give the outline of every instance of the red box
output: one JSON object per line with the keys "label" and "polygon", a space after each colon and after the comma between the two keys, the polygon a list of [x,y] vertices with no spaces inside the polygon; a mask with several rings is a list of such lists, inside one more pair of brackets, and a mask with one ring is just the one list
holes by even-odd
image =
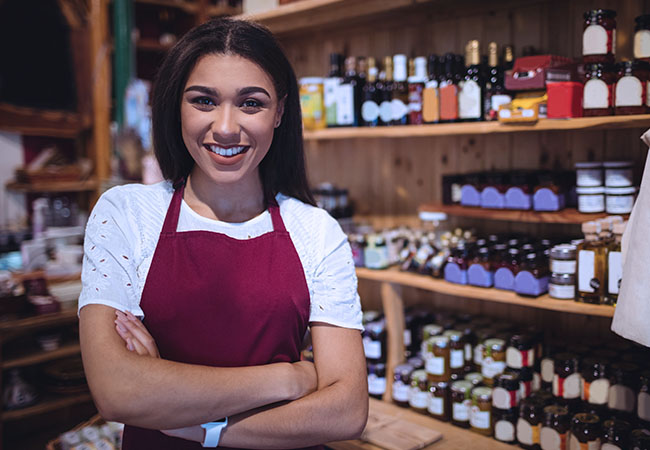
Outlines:
{"label": "red box", "polygon": [[547,82],[547,93],[548,97],[547,106],[547,118],[563,118],[582,117],[583,84],[575,81],[564,81],[560,82]]}

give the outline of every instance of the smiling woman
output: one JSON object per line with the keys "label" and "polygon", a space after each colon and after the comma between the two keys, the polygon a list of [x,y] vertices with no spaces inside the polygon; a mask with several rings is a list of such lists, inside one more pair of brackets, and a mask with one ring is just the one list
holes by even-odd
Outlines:
{"label": "smiling woman", "polygon": [[[155,152],[166,181],[153,186],[131,185],[110,189],[99,200],[87,225],[80,311],[80,333],[85,370],[97,407],[105,418],[126,423],[122,449],[191,449],[204,447],[275,448],[306,447],[359,436],[367,420],[367,386],[361,336],[361,313],[350,247],[336,220],[315,206],[306,181],[297,82],[291,66],[268,30],[249,22],[219,19],[193,29],[167,55],[154,84],[152,114]],[[300,361],[300,347],[308,328],[312,337],[314,363]]]}

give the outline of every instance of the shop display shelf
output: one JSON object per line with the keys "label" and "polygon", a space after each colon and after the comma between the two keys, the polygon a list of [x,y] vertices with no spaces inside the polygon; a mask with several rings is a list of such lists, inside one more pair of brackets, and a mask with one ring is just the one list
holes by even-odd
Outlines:
{"label": "shop display shelf", "polygon": [[542,119],[533,124],[502,124],[498,122],[479,122],[397,126],[375,127],[346,127],[307,131],[303,132],[305,140],[311,141],[362,138],[405,138],[462,135],[484,135],[498,133],[510,133],[543,131],[580,130],[605,130],[647,128],[650,123],[650,114],[631,116],[617,116],[591,117],[567,119]]}
{"label": "shop display shelf", "polygon": [[419,207],[419,212],[443,212],[450,216],[499,221],[536,223],[557,224],[581,224],[585,222],[609,216],[605,213],[589,214],[584,214],[579,212],[573,208],[569,208],[555,212],[541,212],[535,211],[486,209],[477,207],[467,207],[459,205],[429,204],[424,204]]}
{"label": "shop display shelf", "polygon": [[5,411],[3,411],[0,417],[2,421],[6,421],[17,420],[42,414],[75,405],[92,402],[92,395],[88,392],[83,392],[85,393],[63,396],[59,395],[55,396],[47,396],[38,403],[32,406],[21,409]]}
{"label": "shop display shelf", "polygon": [[570,300],[562,300],[554,299],[546,294],[536,298],[522,297],[513,292],[500,290],[493,288],[484,288],[450,283],[444,280],[402,271],[395,268],[380,270],[375,270],[364,268],[356,268],[358,279],[397,284],[443,294],[485,301],[503,303],[540,309],[592,316],[613,317],[615,308],[607,305],[594,305],[581,303]]}
{"label": "shop display shelf", "polygon": [[28,193],[64,192],[85,192],[96,191],[100,186],[99,181],[93,178],[80,181],[57,181],[33,183],[10,182],[5,185],[6,189],[13,191]]}
{"label": "shop display shelf", "polygon": [[32,136],[42,136],[74,139],[83,131],[88,130],[91,126],[90,118],[85,118],[73,111],[54,110],[25,107],[12,105],[7,103],[0,103],[0,130]]}
{"label": "shop display shelf", "polygon": [[49,351],[42,350],[38,351],[34,351],[28,354],[22,356],[9,359],[0,362],[0,366],[3,370],[8,369],[28,366],[38,364],[44,362],[66,357],[78,355],[80,352],[80,344],[77,342],[72,342],[62,345],[61,347],[55,350]]}

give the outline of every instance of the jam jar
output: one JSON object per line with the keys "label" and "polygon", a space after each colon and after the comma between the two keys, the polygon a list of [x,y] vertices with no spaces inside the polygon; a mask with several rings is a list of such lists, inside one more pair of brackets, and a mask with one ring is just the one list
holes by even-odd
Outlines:
{"label": "jam jar", "polygon": [[498,441],[510,444],[516,444],[516,425],[518,417],[518,411],[516,408],[504,410],[493,408],[492,413],[492,418],[494,426],[494,439]]}
{"label": "jam jar", "polygon": [[629,448],[629,444],[628,440],[631,429],[630,423],[626,421],[617,419],[611,419],[605,421],[603,424],[603,439],[601,447],[601,450],[623,450]]}
{"label": "jam jar", "polygon": [[641,420],[645,422],[650,425],[650,370],[645,370],[641,372],[640,379],[640,385],[639,392],[637,398],[637,417]]}
{"label": "jam jar", "polygon": [[625,414],[629,414],[635,411],[639,382],[640,378],[639,373],[639,366],[632,363],[619,362],[611,365],[610,380],[610,385],[608,397],[608,406],[610,410],[621,412]]}
{"label": "jam jar", "polygon": [[506,369],[505,352],[505,345],[506,343],[504,339],[496,338],[486,339],[484,343],[483,358],[481,368],[481,372],[483,376],[484,382],[487,386],[492,386],[494,377],[502,373]]}
{"label": "jam jar", "polygon": [[646,429],[636,429],[631,431],[630,438],[630,450],[650,450],[650,431]]}
{"label": "jam jar", "polygon": [[506,364],[508,368],[520,369],[523,367],[533,367],[535,363],[535,354],[532,336],[524,334],[515,334],[510,338],[508,347],[506,351]]}
{"label": "jam jar", "polygon": [[577,413],[572,419],[570,441],[569,448],[579,450],[583,449],[595,450],[600,449],[600,437],[602,433],[602,428],[600,422],[599,416],[589,413]]}
{"label": "jam jar", "polygon": [[529,450],[541,450],[540,439],[540,435],[543,418],[543,409],[545,405],[542,400],[536,397],[531,397],[521,401],[519,411],[519,417],[517,423],[517,439],[520,447]]}
{"label": "jam jar", "polygon": [[583,62],[587,63],[614,62],[616,49],[616,12],[612,10],[600,9],[594,9],[584,13],[583,44]]}
{"label": "jam jar", "polygon": [[570,414],[567,407],[555,405],[545,406],[543,412],[544,416],[544,420],[540,435],[541,450],[555,450],[557,449],[566,450],[567,435],[570,429]]}
{"label": "jam jar", "polygon": [[472,401],[472,405],[470,411],[470,427],[472,431],[488,436],[492,436],[492,418],[491,414],[492,410],[492,389],[484,386],[474,387],[471,393]]}
{"label": "jam jar", "polygon": [[617,69],[614,64],[604,63],[584,64],[583,106],[583,115],[587,117],[614,115],[614,89],[617,79]]}
{"label": "jam jar", "polygon": [[455,330],[448,330],[443,334],[449,338],[449,352],[450,358],[449,362],[451,375],[459,375],[464,372],[465,364],[465,344],[463,332]]}
{"label": "jam jar", "polygon": [[516,408],[518,405],[521,397],[519,389],[519,379],[517,375],[511,372],[506,372],[497,376],[494,381],[494,387],[492,395],[492,404],[494,407],[502,410]]}
{"label": "jam jar", "polygon": [[409,398],[409,403],[410,407],[419,412],[426,414],[429,402],[429,395],[427,373],[423,370],[416,370],[411,375],[411,388]]}
{"label": "jam jar", "polygon": [[640,60],[650,63],[650,14],[645,14],[635,18],[635,23],[634,50],[634,58]]}
{"label": "jam jar", "polygon": [[370,396],[381,400],[386,390],[386,365],[382,363],[367,363],[368,377],[368,391]]}
{"label": "jam jar", "polygon": [[451,407],[449,383],[444,381],[442,382],[437,382],[429,383],[429,390],[430,394],[429,398],[428,411],[431,416],[439,420],[447,422],[451,417]]}
{"label": "jam jar", "polygon": [[471,405],[471,399],[470,394],[473,387],[469,381],[461,380],[452,383],[451,388],[452,418],[452,423],[457,426],[464,428],[469,428],[470,425],[469,420],[469,416]]}
{"label": "jam jar", "polygon": [[442,381],[449,381],[451,376],[450,365],[450,342],[448,337],[444,336],[436,336],[426,340],[427,351],[424,356],[425,362],[425,368],[429,381],[435,382]]}
{"label": "jam jar", "polygon": [[591,357],[583,358],[581,371],[582,379],[581,399],[591,404],[602,405],[606,405],[608,401],[610,382],[607,371],[609,362],[601,358]]}
{"label": "jam jar", "polygon": [[581,391],[581,377],[579,371],[578,360],[576,355],[571,353],[560,353],[555,356],[554,366],[553,389],[553,396],[568,399],[575,399],[580,397]]}
{"label": "jam jar", "polygon": [[394,374],[392,386],[392,399],[395,404],[402,407],[409,407],[410,379],[411,375],[414,369],[410,364],[402,364],[394,367]]}
{"label": "jam jar", "polygon": [[615,115],[645,114],[648,109],[648,102],[647,91],[650,78],[650,63],[642,61],[625,61],[618,64],[618,78],[615,89]]}

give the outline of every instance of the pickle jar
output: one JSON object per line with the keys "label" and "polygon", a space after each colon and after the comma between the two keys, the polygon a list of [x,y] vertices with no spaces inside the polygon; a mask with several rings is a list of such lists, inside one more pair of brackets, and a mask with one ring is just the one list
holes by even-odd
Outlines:
{"label": "pickle jar", "polygon": [[455,330],[448,330],[443,334],[449,338],[450,369],[451,375],[459,375],[463,373],[465,368],[465,345],[463,332]]}
{"label": "pickle jar", "polygon": [[587,117],[602,116],[614,115],[614,89],[617,79],[617,70],[615,64],[599,63],[594,63],[584,65],[583,107],[583,115]]}
{"label": "pickle jar", "polygon": [[441,382],[437,382],[429,383],[429,392],[430,394],[429,398],[428,411],[431,416],[439,420],[447,422],[451,417],[451,407],[449,383],[445,381]]}
{"label": "pickle jar", "polygon": [[430,382],[449,381],[451,376],[450,367],[450,345],[449,338],[445,336],[436,336],[426,340],[427,351],[424,356],[425,362],[425,369]]}
{"label": "pickle jar", "polygon": [[464,380],[470,381],[474,387],[481,385],[482,385],[483,381],[483,378],[480,372],[471,372],[467,374],[466,374],[464,378]]}
{"label": "pickle jar", "polygon": [[510,444],[516,444],[516,427],[518,416],[518,411],[516,408],[504,410],[493,408],[492,413],[492,418],[494,426],[494,439],[498,441]]}
{"label": "pickle jar", "polygon": [[612,419],[604,421],[603,425],[603,433],[602,448],[609,450],[623,450],[629,448],[629,437],[631,429],[630,423],[626,421],[618,419]]}
{"label": "pickle jar", "polygon": [[492,389],[484,386],[474,387],[471,393],[472,399],[472,405],[470,411],[470,427],[472,431],[488,436],[492,436],[492,418],[491,414],[492,408]]}
{"label": "pickle jar", "polygon": [[577,413],[572,419],[569,449],[596,448],[596,449],[600,448],[600,437],[602,434],[602,428],[600,422],[599,416],[589,413]]}
{"label": "pickle jar", "polygon": [[520,447],[529,450],[537,450],[541,449],[540,442],[540,435],[543,419],[543,414],[544,402],[540,399],[536,397],[531,397],[521,401],[519,411],[519,417],[517,423],[517,439]]}
{"label": "pickle jar", "polygon": [[411,386],[409,398],[409,404],[412,409],[427,415],[427,411],[429,402],[429,395],[427,373],[423,370],[414,370],[411,375]]}
{"label": "pickle jar", "polygon": [[607,405],[608,401],[610,382],[607,371],[609,362],[605,359],[594,357],[583,358],[581,371],[582,379],[582,383],[581,396],[582,400],[588,403],[598,405]]}
{"label": "pickle jar", "polygon": [[392,399],[395,404],[402,407],[408,407],[409,405],[410,381],[411,375],[414,369],[410,364],[402,364],[395,367],[392,386]]}
{"label": "pickle jar", "polygon": [[630,438],[630,450],[650,450],[650,431],[646,429],[636,429],[631,431]]}
{"label": "pickle jar", "polygon": [[646,86],[650,78],[650,64],[643,61],[625,61],[618,64],[618,78],[615,89],[615,115],[622,115],[643,114],[647,112],[648,108],[648,98],[643,87]]}
{"label": "pickle jar", "polygon": [[631,363],[619,362],[611,365],[610,384],[608,399],[608,406],[610,410],[623,413],[625,415],[631,415],[635,410],[639,389],[638,385],[640,380],[639,371],[640,369],[638,365]]}
{"label": "pickle jar", "polygon": [[579,371],[578,360],[576,355],[572,353],[560,353],[555,356],[554,364],[553,393],[554,396],[566,399],[575,399],[580,397],[581,391],[581,377]]}
{"label": "pickle jar", "polygon": [[492,394],[492,404],[495,408],[503,410],[515,408],[518,406],[520,400],[519,379],[517,375],[511,372],[506,372],[497,376],[494,381],[494,388]]}
{"label": "pickle jar", "polygon": [[635,18],[635,32],[633,50],[634,48],[634,58],[640,60],[650,63],[650,14],[645,14]]}
{"label": "pickle jar", "polygon": [[535,363],[535,354],[533,342],[533,338],[531,336],[524,334],[515,334],[510,339],[508,347],[506,351],[506,364],[508,368],[519,369],[526,367],[533,367]]}
{"label": "pickle jar", "polygon": [[451,383],[451,390],[452,416],[452,423],[457,426],[464,428],[469,428],[470,425],[469,420],[469,416],[471,405],[471,391],[473,387],[469,381],[463,380]]}
{"label": "pickle jar", "polygon": [[368,391],[370,396],[381,400],[386,390],[386,368],[385,364],[381,363],[367,363],[368,377]]}
{"label": "pickle jar", "polygon": [[506,343],[504,339],[497,338],[486,339],[484,343],[483,358],[481,367],[481,371],[483,378],[485,384],[490,387],[493,385],[493,379],[504,371],[506,367],[505,355],[506,351]]}
{"label": "pickle jar", "polygon": [[641,420],[650,425],[650,370],[645,370],[641,372],[640,379],[640,385],[639,392],[637,398],[637,417]]}
{"label": "pickle jar", "polygon": [[542,450],[566,449],[566,445],[567,435],[570,429],[571,424],[569,411],[567,407],[556,405],[545,406],[543,411],[544,419],[540,435],[540,444]]}
{"label": "pickle jar", "polygon": [[615,58],[616,44],[616,12],[612,10],[600,9],[594,9],[584,13],[583,42],[583,62],[588,63],[614,62]]}

